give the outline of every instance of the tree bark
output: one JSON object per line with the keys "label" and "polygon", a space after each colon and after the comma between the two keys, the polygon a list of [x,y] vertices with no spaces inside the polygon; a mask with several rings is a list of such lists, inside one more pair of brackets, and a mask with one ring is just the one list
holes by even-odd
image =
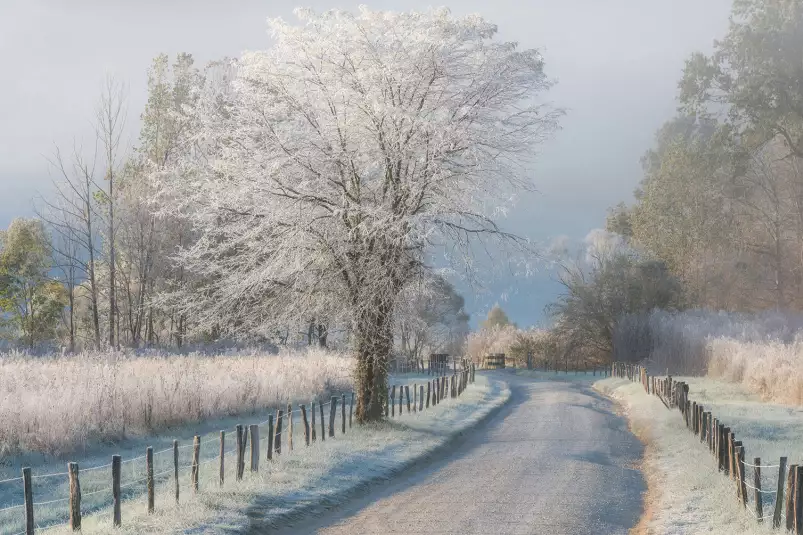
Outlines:
{"label": "tree bark", "polygon": [[357,398],[356,412],[357,422],[362,423],[381,420],[384,416],[384,407],[388,394],[388,379],[387,366],[392,344],[391,326],[392,322],[391,304],[385,302],[381,302],[369,310],[365,310],[360,313],[355,326],[355,339],[357,362],[356,394]]}

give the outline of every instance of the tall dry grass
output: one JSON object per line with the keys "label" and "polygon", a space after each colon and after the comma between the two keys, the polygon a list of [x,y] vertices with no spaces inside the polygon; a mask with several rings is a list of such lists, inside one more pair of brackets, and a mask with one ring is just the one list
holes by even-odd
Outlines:
{"label": "tall dry grass", "polygon": [[653,373],[679,375],[705,375],[740,384],[767,400],[780,403],[803,404],[803,316],[789,313],[767,312],[753,315],[711,311],[693,310],[680,313],[656,311],[646,315],[624,317],[617,325],[614,334],[614,359],[646,362]]}
{"label": "tall dry grass", "polygon": [[317,350],[303,352],[285,351],[275,355],[248,351],[214,356],[198,354],[137,356],[124,353],[91,353],[61,357],[33,357],[13,354],[0,357],[0,455],[34,451],[57,455],[73,452],[98,441],[115,441],[131,435],[150,433],[175,425],[256,411],[292,400],[308,400],[329,390],[346,388],[350,383],[352,360],[345,355]]}
{"label": "tall dry grass", "polygon": [[755,343],[722,338],[709,340],[708,345],[709,358],[708,375],[728,381],[741,384],[750,391],[759,394],[767,401],[788,404],[803,405],[803,341],[799,340],[789,343],[774,341]]}

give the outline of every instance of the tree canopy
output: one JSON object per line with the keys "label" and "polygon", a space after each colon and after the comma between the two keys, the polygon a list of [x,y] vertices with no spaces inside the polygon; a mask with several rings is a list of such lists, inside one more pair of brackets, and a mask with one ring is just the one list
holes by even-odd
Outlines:
{"label": "tree canopy", "polygon": [[30,349],[34,349],[38,344],[55,338],[61,312],[66,303],[66,294],[63,286],[49,276],[49,270],[53,267],[49,237],[42,222],[36,219],[19,218],[12,221],[7,230],[0,232],[0,308],[7,315],[4,321],[9,334],[13,339],[18,339]]}
{"label": "tree canopy", "polygon": [[429,259],[436,248],[457,245],[455,261],[471,253],[467,245],[478,238],[498,238],[518,243],[514,236],[502,232],[494,218],[516,190],[532,187],[524,166],[539,144],[555,129],[560,112],[538,104],[538,97],[550,87],[541,53],[494,40],[497,27],[478,16],[454,17],[445,8],[420,12],[383,12],[361,8],[358,12],[297,10],[299,26],[276,19],[269,21],[276,44],[269,50],[247,53],[230,65],[228,76],[203,89],[198,105],[196,145],[204,157],[193,156],[157,178],[162,215],[185,217],[200,234],[200,240],[180,252],[181,265],[206,283],[183,299],[181,312],[195,315],[200,327],[216,325],[227,331],[264,328],[276,322],[299,322],[322,315],[350,323],[358,366],[357,417],[361,420],[381,418],[386,394],[386,363],[391,347],[392,320],[399,292],[430,269]]}

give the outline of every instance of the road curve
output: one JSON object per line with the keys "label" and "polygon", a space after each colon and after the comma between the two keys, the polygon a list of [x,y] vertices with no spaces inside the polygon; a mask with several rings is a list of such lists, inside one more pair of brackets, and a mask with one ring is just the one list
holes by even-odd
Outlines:
{"label": "road curve", "polygon": [[493,419],[469,432],[456,447],[441,457],[399,476],[323,516],[270,532],[279,534],[374,535],[393,533],[521,535],[525,534],[572,535],[626,534],[637,522],[642,510],[642,494],[646,487],[641,474],[633,466],[642,454],[642,445],[628,430],[625,421],[614,413],[612,403],[591,389],[588,382],[540,381],[504,374],[511,387],[512,401]]}

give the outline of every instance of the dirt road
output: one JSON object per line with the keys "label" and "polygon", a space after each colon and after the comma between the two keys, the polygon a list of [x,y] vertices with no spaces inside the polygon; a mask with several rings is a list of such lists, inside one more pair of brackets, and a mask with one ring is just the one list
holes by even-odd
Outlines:
{"label": "dirt road", "polygon": [[591,389],[589,382],[540,381],[505,375],[511,385],[512,401],[496,417],[471,432],[448,454],[378,487],[326,515],[270,533],[338,535],[377,535],[390,533],[518,535],[522,534],[575,535],[624,534],[637,523],[641,510],[641,493],[646,489],[642,476],[633,466],[641,454],[641,445],[629,431],[623,419],[614,414],[612,403]]}

